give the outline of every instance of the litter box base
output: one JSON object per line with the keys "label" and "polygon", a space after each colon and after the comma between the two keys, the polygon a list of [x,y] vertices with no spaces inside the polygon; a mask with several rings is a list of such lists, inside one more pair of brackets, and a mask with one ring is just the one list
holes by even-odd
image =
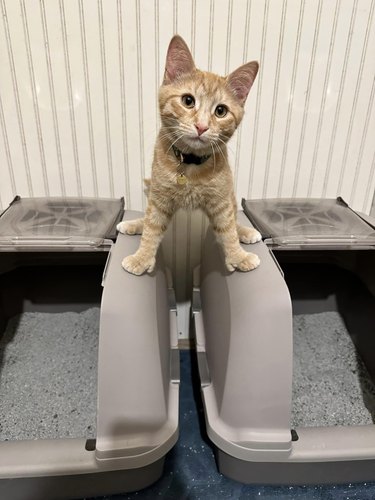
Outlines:
{"label": "litter box base", "polygon": [[[300,312],[309,314],[323,311],[344,310],[347,328],[357,352],[362,359],[369,375],[369,383],[374,381],[374,363],[372,350],[375,303],[373,265],[375,254],[373,250],[329,252],[328,262],[342,272],[342,282],[334,280],[327,289],[316,272],[312,281],[306,278],[299,266],[295,273],[300,289],[289,291],[280,261],[306,265],[311,275],[311,262],[326,263],[327,253],[302,251],[296,256],[290,252],[282,251],[276,257],[263,241],[243,248],[260,256],[261,266],[249,273],[228,273],[224,265],[224,256],[210,227],[204,243],[201,265],[194,274],[193,313],[198,364],[208,437],[215,446],[218,469],[222,474],[240,482],[250,484],[301,484],[342,483],[375,480],[375,425],[364,422],[331,423],[293,424],[293,337],[292,297]],[[351,298],[357,282],[348,278],[353,275],[362,286],[359,304]],[[240,212],[238,218],[241,224],[250,226],[250,221]],[[369,404],[370,422],[375,418]],[[336,351],[332,354],[331,365],[334,361]]]}
{"label": "litter box base", "polygon": [[[95,457],[95,450],[86,450],[86,439],[65,439],[60,441],[49,440],[1,444],[0,468],[1,472],[0,485],[0,498],[16,500],[41,500],[68,499],[90,497],[102,495],[115,494],[140,490],[156,482],[162,475],[165,458],[163,457],[148,465],[132,469],[116,470],[99,470]],[[43,459],[51,461],[43,463]]]}
{"label": "litter box base", "polygon": [[[5,249],[2,254],[2,283],[6,284],[0,295],[0,326],[3,330],[12,316],[25,312],[41,311],[50,313],[85,310],[89,306],[101,304],[100,312],[97,389],[93,388],[92,396],[97,402],[95,439],[88,439],[86,434],[64,434],[54,438],[6,436],[0,443],[0,498],[16,500],[44,500],[78,498],[131,492],[146,488],[161,477],[166,455],[178,439],[179,356],[177,336],[176,307],[170,274],[165,267],[162,254],[158,253],[155,269],[152,275],[133,276],[121,268],[122,259],[137,249],[141,237],[119,234],[115,243],[104,250],[94,250],[90,259],[90,249],[74,251],[59,249]],[[132,219],[142,216],[139,212],[126,211],[123,218]],[[33,266],[45,268],[40,275],[31,272]],[[41,376],[35,385],[44,388]],[[106,265],[104,259],[109,249]],[[70,411],[70,401],[65,401]]]}
{"label": "litter box base", "polygon": [[354,460],[330,462],[302,462],[298,463],[282,462],[250,462],[238,459],[216,448],[215,453],[219,472],[229,478],[245,484],[280,485],[288,485],[331,484],[362,482],[367,481],[369,477],[372,477],[375,466],[375,459],[369,460]]}

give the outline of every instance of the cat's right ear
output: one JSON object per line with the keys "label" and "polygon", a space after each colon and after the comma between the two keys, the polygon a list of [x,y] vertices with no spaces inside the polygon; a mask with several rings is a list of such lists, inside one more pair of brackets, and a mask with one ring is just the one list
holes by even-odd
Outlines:
{"label": "cat's right ear", "polygon": [[192,73],[196,68],[192,56],[188,47],[183,39],[179,35],[175,35],[170,42],[167,53],[165,70],[163,82],[164,85],[172,83],[181,76],[183,75]]}
{"label": "cat's right ear", "polygon": [[236,97],[238,98],[242,105],[244,105],[249,92],[253,84],[258,72],[259,66],[258,62],[252,61],[240,67],[227,76],[227,83],[229,87]]}

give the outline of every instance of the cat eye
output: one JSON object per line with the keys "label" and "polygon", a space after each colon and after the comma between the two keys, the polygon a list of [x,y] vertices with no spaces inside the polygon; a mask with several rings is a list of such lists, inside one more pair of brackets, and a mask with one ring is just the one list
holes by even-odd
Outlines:
{"label": "cat eye", "polygon": [[189,94],[184,94],[181,99],[183,104],[188,108],[193,108],[195,105],[195,100],[193,96]]}
{"label": "cat eye", "polygon": [[228,111],[228,108],[226,106],[222,105],[218,105],[215,110],[215,115],[220,118],[225,117]]}

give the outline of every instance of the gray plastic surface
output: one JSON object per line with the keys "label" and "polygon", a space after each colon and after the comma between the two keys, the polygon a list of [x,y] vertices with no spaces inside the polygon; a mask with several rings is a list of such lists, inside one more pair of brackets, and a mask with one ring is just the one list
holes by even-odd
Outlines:
{"label": "gray plastic surface", "polygon": [[[204,244],[199,283],[195,272],[193,310],[195,325],[198,362],[208,435],[217,448],[217,459],[220,472],[243,483],[301,484],[311,482],[338,482],[375,480],[375,425],[296,428],[293,432],[290,426],[292,375],[292,308],[288,289],[277,262],[263,242],[243,247],[260,255],[261,264],[257,269],[248,273],[229,273],[225,271],[221,250],[212,232],[209,228]],[[349,269],[355,269],[370,291],[374,289],[374,251],[360,250],[358,255],[351,258],[347,250],[345,255]],[[358,335],[357,346],[365,362],[372,342],[365,333]],[[243,213],[239,213],[239,221],[246,226],[251,224]],[[375,365],[372,361],[367,364],[369,371]]]}
{"label": "gray plastic surface", "polygon": [[53,500],[86,498],[90,498],[107,495],[109,491],[112,494],[121,494],[125,492],[137,491],[150,485],[159,479],[163,471],[164,459],[160,459],[159,461],[148,466],[139,469],[117,470],[101,472],[101,471],[94,474],[79,474],[67,476],[25,477],[14,479],[4,479],[0,481],[0,497],[5,500]]}
{"label": "gray plastic surface", "polygon": [[245,213],[261,233],[269,245],[279,248],[288,248],[298,246],[302,248],[310,247],[331,248],[353,247],[358,248],[375,248],[375,233],[374,226],[354,212],[340,197],[336,199],[275,199],[243,200],[242,203]]}
{"label": "gray plastic surface", "polygon": [[375,466],[375,460],[351,460],[327,462],[321,461],[316,462],[308,461],[290,462],[292,461],[280,462],[250,462],[237,459],[218,449],[216,452],[218,467],[221,472],[228,477],[237,481],[248,484],[263,484],[284,485],[335,484],[353,482],[364,482],[373,477],[373,473]]}
{"label": "gray plastic surface", "polygon": [[[221,449],[238,458],[270,460],[289,455],[291,448],[290,418],[291,408],[292,355],[292,316],[289,292],[280,272],[264,243],[260,242],[251,246],[250,250],[260,256],[261,264],[257,269],[248,273],[227,273],[221,251],[210,228],[205,241],[201,266],[201,280],[200,287],[202,312],[195,314],[197,352],[205,352],[211,383],[202,387],[209,438]],[[240,223],[249,225],[245,216],[239,213]],[[264,373],[276,373],[277,383],[273,377],[264,377]]]}
{"label": "gray plastic surface", "polygon": [[[177,440],[178,428],[178,398],[179,386],[176,378],[175,357],[172,353],[177,347],[177,333],[175,327],[176,310],[170,310],[166,275],[160,253],[153,275],[136,276],[123,271],[121,264],[124,257],[136,251],[140,237],[120,234],[111,252],[105,276],[101,312],[99,344],[98,415],[97,427],[96,458],[101,465],[120,463],[129,467],[138,467],[146,465],[164,456]],[[140,216],[131,212],[126,212],[125,219],[132,219]]]}
{"label": "gray plastic surface", "polygon": [[123,199],[108,199],[59,197],[27,198],[16,197],[9,207],[0,216],[0,251],[32,251],[36,249],[39,251],[64,250],[90,250],[106,249],[111,243],[110,238],[114,235],[113,230],[118,218],[122,216],[123,210]]}

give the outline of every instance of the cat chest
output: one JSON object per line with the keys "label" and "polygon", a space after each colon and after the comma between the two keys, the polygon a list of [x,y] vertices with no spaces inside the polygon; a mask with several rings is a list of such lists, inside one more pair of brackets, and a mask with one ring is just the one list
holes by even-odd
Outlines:
{"label": "cat chest", "polygon": [[193,181],[187,177],[186,182],[181,184],[177,182],[176,174],[168,178],[164,178],[162,183],[155,179],[151,189],[152,196],[159,206],[160,202],[164,207],[168,207],[168,211],[174,212],[178,209],[203,209],[209,205],[215,205],[215,199],[219,202],[224,198],[230,199],[230,191],[231,183],[224,180],[221,175],[210,179],[206,182],[201,182]]}
{"label": "cat chest", "polygon": [[196,209],[204,207],[208,199],[214,197],[214,191],[212,188],[205,186],[190,185],[188,180],[185,184],[176,186],[174,200],[175,200],[176,208],[189,209]]}

